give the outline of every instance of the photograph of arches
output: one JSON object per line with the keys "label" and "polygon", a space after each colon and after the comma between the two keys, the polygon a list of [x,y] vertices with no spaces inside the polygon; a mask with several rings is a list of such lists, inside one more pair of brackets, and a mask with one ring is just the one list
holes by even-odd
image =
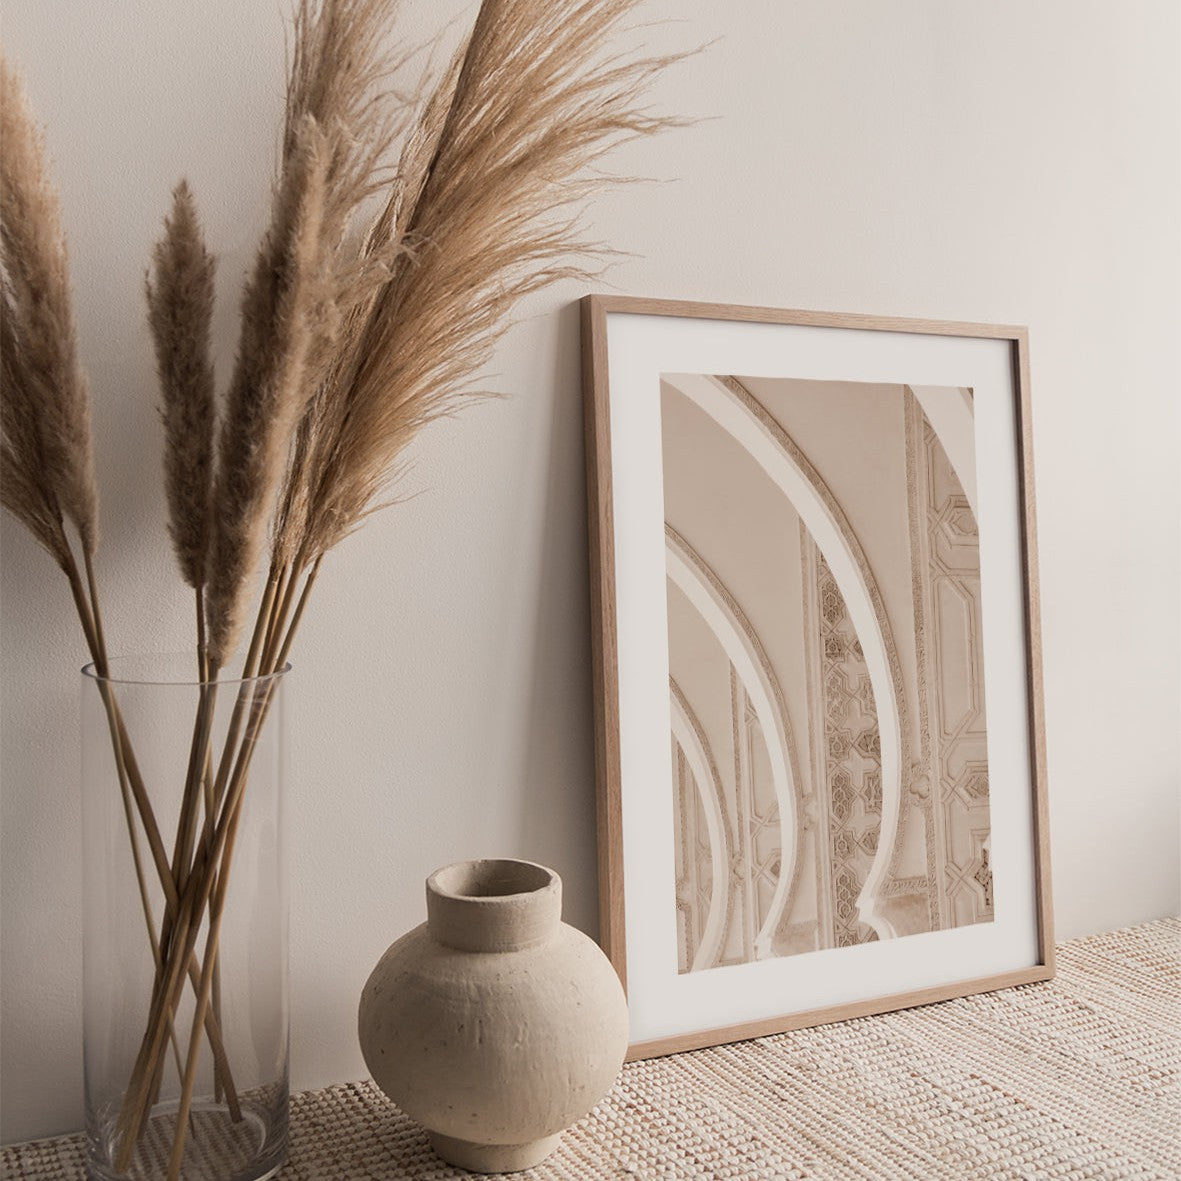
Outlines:
{"label": "photograph of arches", "polygon": [[678,970],[689,972],[992,921],[993,909],[972,393],[970,389],[665,373],[661,397],[675,846]]}

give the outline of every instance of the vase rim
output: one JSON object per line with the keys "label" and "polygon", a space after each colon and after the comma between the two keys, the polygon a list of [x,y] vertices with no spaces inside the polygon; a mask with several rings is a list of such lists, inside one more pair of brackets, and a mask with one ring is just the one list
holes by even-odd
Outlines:
{"label": "vase rim", "polygon": [[[100,674],[95,663],[91,662],[82,667],[80,675],[98,683],[117,685],[133,685],[170,687],[237,686],[259,683],[281,679],[293,668],[290,661],[274,672],[248,677],[220,677],[216,680],[203,680],[192,673],[197,654],[191,650],[187,652],[144,653],[129,653],[107,659],[107,675]],[[120,667],[131,669],[126,675],[119,675]],[[169,675],[169,668],[176,668],[176,675]],[[188,675],[181,671],[187,667]],[[154,668],[162,670],[153,673]]]}
{"label": "vase rim", "polygon": [[514,952],[537,946],[554,937],[560,926],[562,886],[558,873],[534,862],[510,859],[481,859],[456,863],[438,870],[426,880],[427,926],[433,938],[441,944],[465,952]]}
{"label": "vase rim", "polygon": [[428,877],[428,889],[435,895],[461,902],[478,900],[483,905],[493,904],[500,900],[507,902],[559,888],[560,879],[555,871],[538,863],[515,858],[479,858],[452,863],[437,870]]}

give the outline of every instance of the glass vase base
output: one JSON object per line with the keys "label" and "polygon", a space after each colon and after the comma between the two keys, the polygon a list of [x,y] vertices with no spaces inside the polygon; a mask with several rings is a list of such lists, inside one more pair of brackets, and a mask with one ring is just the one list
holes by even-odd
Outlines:
{"label": "glass vase base", "polygon": [[[240,1118],[234,1121],[226,1104],[210,1100],[192,1103],[187,1132],[180,1181],[263,1181],[278,1174],[287,1157],[286,1095],[280,1105],[263,1103],[251,1096],[240,1097]],[[87,1178],[91,1181],[165,1181],[176,1132],[177,1101],[155,1105],[127,1170],[119,1171],[115,1165],[118,1142],[115,1116],[103,1121],[101,1131],[88,1136]]]}

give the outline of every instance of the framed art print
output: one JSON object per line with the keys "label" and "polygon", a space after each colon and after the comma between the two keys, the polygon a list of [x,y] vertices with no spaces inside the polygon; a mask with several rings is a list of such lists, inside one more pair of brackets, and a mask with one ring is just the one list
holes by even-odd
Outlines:
{"label": "framed art print", "polygon": [[597,744],[601,939],[628,990],[633,1058],[661,1054],[1044,979],[1053,975],[1029,420],[1027,333],[1019,328],[590,296],[583,303]]}

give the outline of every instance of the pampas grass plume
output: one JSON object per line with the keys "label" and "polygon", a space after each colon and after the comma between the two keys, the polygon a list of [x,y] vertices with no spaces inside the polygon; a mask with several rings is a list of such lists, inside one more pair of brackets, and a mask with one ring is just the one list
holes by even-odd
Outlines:
{"label": "pampas grass plume", "polygon": [[148,320],[155,350],[160,391],[160,409],[165,432],[165,484],[169,514],[169,531],[182,576],[188,585],[200,589],[206,581],[211,528],[214,428],[216,411],[214,372],[211,356],[210,333],[214,302],[215,261],[206,248],[190,188],[184,180],[174,189],[171,213],[165,220],[164,233],[153,252],[153,268],[146,281]]}
{"label": "pampas grass plume", "polygon": [[60,223],[58,201],[45,167],[43,143],[18,76],[0,55],[0,283],[2,287],[3,351],[1,489],[4,502],[61,563],[60,540],[51,522],[65,516],[77,529],[85,555],[90,556],[97,545],[98,517],[91,447],[89,394],[78,362],[65,240]]}
{"label": "pampas grass plume", "polygon": [[213,536],[207,604],[210,667],[221,670],[236,647],[244,621],[251,577],[257,569],[273,499],[284,469],[293,430],[307,400],[306,365],[323,307],[321,232],[328,161],[324,136],[310,117],[301,128],[298,146],[285,168],[275,195],[271,225],[260,249],[243,298],[241,337],[219,436]]}

